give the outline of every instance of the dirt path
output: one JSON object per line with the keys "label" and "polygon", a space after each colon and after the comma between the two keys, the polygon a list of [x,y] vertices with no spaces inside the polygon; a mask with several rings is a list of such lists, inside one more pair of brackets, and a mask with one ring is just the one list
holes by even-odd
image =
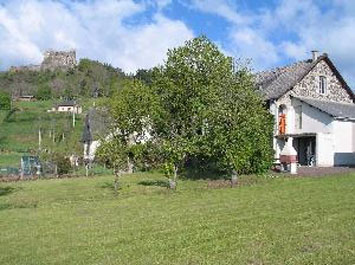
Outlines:
{"label": "dirt path", "polygon": [[355,173],[355,168],[343,167],[299,167],[298,170],[298,176],[320,176],[331,175],[342,174],[351,173],[351,172]]}

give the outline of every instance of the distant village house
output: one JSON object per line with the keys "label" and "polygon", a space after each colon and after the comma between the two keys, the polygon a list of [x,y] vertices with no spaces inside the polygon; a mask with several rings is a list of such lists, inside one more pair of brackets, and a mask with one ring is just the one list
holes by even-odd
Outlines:
{"label": "distant village house", "polygon": [[17,101],[29,101],[27,102],[31,101],[35,101],[37,99],[32,95],[23,95],[16,98]]}
{"label": "distant village house", "polygon": [[75,101],[69,100],[71,101],[66,101],[56,105],[50,110],[47,111],[49,112],[67,112],[71,113],[80,114],[82,113],[82,107]]}

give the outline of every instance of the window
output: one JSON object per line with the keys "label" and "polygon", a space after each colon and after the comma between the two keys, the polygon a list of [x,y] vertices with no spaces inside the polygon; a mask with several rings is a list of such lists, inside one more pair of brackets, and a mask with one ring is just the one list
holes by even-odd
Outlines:
{"label": "window", "polygon": [[295,107],[295,128],[298,129],[302,129],[302,105],[300,105]]}
{"label": "window", "polygon": [[327,90],[327,80],[325,76],[320,76],[319,79],[319,93],[322,94],[326,94]]}

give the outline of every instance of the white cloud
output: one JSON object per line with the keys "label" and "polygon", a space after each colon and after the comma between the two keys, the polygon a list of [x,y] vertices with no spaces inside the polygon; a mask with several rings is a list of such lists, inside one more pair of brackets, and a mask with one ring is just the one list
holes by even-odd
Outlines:
{"label": "white cloud", "polygon": [[231,26],[229,29],[229,38],[223,46],[227,53],[239,58],[252,59],[253,67],[257,69],[269,67],[278,62],[280,58],[279,57],[277,47],[265,37],[264,30],[262,30],[256,25],[261,16],[255,13],[245,13],[239,10],[236,1],[224,0],[192,0],[189,3],[189,7],[206,13],[214,14],[223,18],[230,22]]}
{"label": "white cloud", "polygon": [[279,61],[279,57],[275,45],[269,41],[263,38],[261,34],[254,30],[248,27],[244,28],[236,29],[231,32],[231,45],[229,48],[237,58],[244,58],[251,59],[254,67],[258,69],[270,67],[274,65]]}
{"label": "white cloud", "polygon": [[[148,7],[145,2],[137,3],[132,0],[103,0],[63,2],[52,0],[15,0],[0,7],[0,68],[4,69],[10,65],[34,63],[39,63],[42,59],[42,52],[47,49],[66,49],[75,48],[80,57],[86,57],[110,63],[129,72],[134,71],[139,68],[150,67],[162,62],[168,49],[181,44],[186,40],[193,37],[193,33],[183,22],[169,19],[157,12],[149,23],[133,25],[124,24],[125,19],[142,14]],[[169,0],[156,0],[159,8],[169,4]]]}
{"label": "white cloud", "polygon": [[274,17],[277,23],[276,30],[282,27],[287,29],[288,33],[294,34],[298,39],[294,40],[284,41],[280,46],[284,56],[297,60],[298,59],[310,58],[310,51],[315,49],[328,53],[330,57],[338,67],[340,71],[349,82],[355,88],[355,28],[355,1],[338,0],[328,1],[327,9],[321,8],[317,2],[308,0],[301,3],[290,0],[283,0],[280,6],[275,10]]}
{"label": "white cloud", "polygon": [[236,11],[236,6],[233,2],[226,0],[191,0],[187,6],[198,10],[204,12],[218,15],[224,18],[233,23],[235,23],[239,25],[248,23],[250,21],[250,17],[249,16],[245,16]]}
{"label": "white cloud", "polygon": [[355,1],[345,0],[304,0],[300,1],[290,0],[280,0],[276,2],[276,6],[263,7],[263,9],[246,10],[244,4],[244,11],[237,6],[242,2],[224,0],[190,0],[190,7],[203,12],[218,15],[230,23],[228,28],[230,38],[224,44],[224,48],[236,57],[252,57],[254,68],[261,69],[281,65],[285,60],[289,61],[310,58],[310,51],[315,49],[328,53],[344,76],[355,89]]}

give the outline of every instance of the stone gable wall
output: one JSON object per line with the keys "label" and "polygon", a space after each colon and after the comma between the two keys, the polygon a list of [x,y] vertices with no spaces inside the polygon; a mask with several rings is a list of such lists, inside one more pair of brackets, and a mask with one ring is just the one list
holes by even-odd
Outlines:
{"label": "stone gable wall", "polygon": [[[349,103],[353,102],[350,96],[342,85],[340,81],[333,72],[327,63],[323,59],[315,66],[311,72],[307,74],[305,78],[298,83],[292,90],[292,95],[298,96],[309,97],[322,100],[326,100],[338,102]],[[318,92],[319,76],[325,76],[327,79],[327,93],[323,95]]]}

